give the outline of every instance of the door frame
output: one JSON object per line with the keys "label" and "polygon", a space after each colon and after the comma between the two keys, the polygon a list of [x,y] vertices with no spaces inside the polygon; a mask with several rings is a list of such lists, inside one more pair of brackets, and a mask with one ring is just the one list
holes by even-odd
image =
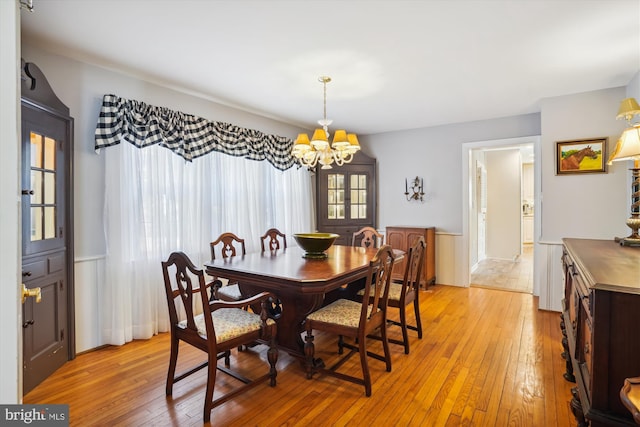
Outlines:
{"label": "door frame", "polygon": [[0,190],[0,199],[3,205],[2,221],[0,221],[0,238],[3,243],[0,259],[0,283],[3,283],[3,297],[0,303],[0,320],[5,327],[3,334],[3,350],[0,354],[0,377],[4,379],[0,385],[0,403],[13,404],[22,403],[22,311],[19,291],[20,287],[21,245],[20,228],[15,225],[21,224],[20,203],[19,195],[20,189],[21,136],[20,121],[20,71],[17,65],[20,58],[20,7],[17,1],[0,1],[0,75],[4,76],[0,81],[0,91],[3,95],[0,99],[0,140],[5,141],[3,145],[3,154],[0,160],[0,180],[3,184]]}
{"label": "door frame", "polygon": [[[462,273],[462,286],[469,287],[471,270],[470,260],[471,256],[470,252],[471,248],[470,239],[475,237],[470,236],[470,215],[472,204],[471,180],[475,179],[475,166],[472,160],[471,151],[484,148],[494,148],[530,144],[534,146],[534,158],[539,160],[534,162],[534,249],[533,253],[534,263],[539,251],[536,242],[541,230],[540,221],[541,204],[540,177],[541,159],[540,135],[463,143],[461,148],[462,176],[462,215],[463,219],[461,261],[460,266]],[[534,282],[532,295],[539,295],[541,285],[538,275],[534,268],[533,278]]]}
{"label": "door frame", "polygon": [[[74,214],[73,173],[74,138],[74,120],[70,115],[69,108],[58,98],[41,70],[35,64],[21,60],[21,69],[22,73],[20,101],[20,113],[24,109],[29,109],[44,115],[53,117],[58,121],[63,122],[65,127],[64,163],[65,169],[63,178],[65,190],[64,213],[64,241],[66,249],[66,261],[65,265],[66,275],[66,320],[67,360],[75,359],[75,316],[74,251]],[[19,123],[20,154],[22,152],[23,136],[22,117]],[[20,161],[18,165],[20,171],[19,194],[22,189],[22,166],[23,160],[20,155]],[[20,371],[22,372],[24,355],[22,349],[24,344],[21,339]],[[23,375],[20,375],[20,395],[23,396],[24,382]],[[20,262],[18,266],[22,266],[23,255],[23,245],[21,241],[20,248]],[[21,234],[23,216],[22,211],[18,221]],[[22,319],[17,332],[22,336]],[[22,314],[22,305],[19,310]]]}

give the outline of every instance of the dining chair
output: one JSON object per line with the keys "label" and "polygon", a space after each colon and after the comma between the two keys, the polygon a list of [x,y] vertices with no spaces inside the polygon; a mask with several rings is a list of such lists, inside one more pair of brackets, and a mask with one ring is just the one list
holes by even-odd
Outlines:
{"label": "dining chair", "polygon": [[[280,231],[276,228],[271,228],[266,231],[264,235],[260,237],[262,253],[266,252],[268,246],[268,251],[273,251],[281,249],[286,249],[287,247],[286,235]],[[282,309],[282,305],[280,299],[274,299],[272,307],[272,313],[277,315],[281,313]],[[265,242],[267,244],[265,247]]]}
{"label": "dining chair", "polygon": [[[408,329],[417,331],[419,340],[423,335],[420,313],[419,296],[421,271],[424,265],[424,253],[426,249],[426,243],[424,237],[418,236],[414,241],[407,254],[407,260],[402,282],[398,283],[392,281],[389,288],[388,307],[393,307],[398,309],[399,313],[399,321],[387,318],[387,323],[401,327],[402,335],[402,340],[398,340],[394,338],[388,338],[388,342],[396,344],[403,345],[405,354],[409,354],[410,348],[408,336]],[[416,325],[412,325],[408,324],[407,319],[406,307],[412,303],[414,310]],[[361,298],[364,298],[364,290],[360,290],[357,295]],[[370,338],[381,339],[377,335]]]}
{"label": "dining chair", "polygon": [[[197,268],[183,252],[173,252],[166,261],[161,262],[162,267],[170,319],[171,345],[169,365],[166,383],[166,396],[172,396],[173,384],[202,369],[207,367],[207,381],[203,414],[204,422],[209,422],[212,409],[241,393],[269,380],[272,387],[276,385],[278,351],[275,341],[277,329],[275,321],[267,315],[267,302],[274,296],[266,291],[247,299],[235,302],[215,300],[212,296],[212,282],[206,284],[203,270]],[[250,379],[231,370],[229,360],[230,349],[242,345],[259,341],[268,343],[267,359],[269,364],[269,369],[267,373],[254,379]],[[180,341],[189,344],[207,353],[207,361],[176,376],[176,369]],[[216,376],[218,370],[240,381],[242,385],[213,400]],[[261,306],[260,314],[256,314],[241,308],[249,304]],[[218,366],[217,360],[225,357],[225,366]]]}
{"label": "dining chair", "polygon": [[[234,234],[229,232],[225,232],[219,236],[216,240],[210,243],[211,255],[212,260],[216,260],[216,251],[218,251],[221,258],[225,259],[232,256],[241,255],[246,255],[245,241]],[[237,301],[243,298],[237,283],[228,283],[224,286],[221,281],[214,277],[214,298],[229,301]]]}
{"label": "dining chair", "polygon": [[378,248],[384,244],[384,235],[380,233],[373,227],[366,226],[357,231],[353,233],[352,238],[352,246],[358,246],[365,247]]}
{"label": "dining chair", "polygon": [[[265,234],[261,237],[261,246],[262,252],[266,251],[268,246],[268,250],[274,250],[285,249],[287,248],[286,235],[275,228],[270,228],[272,229],[267,230]],[[265,242],[267,244],[265,247]]]}
{"label": "dining chair", "polygon": [[[310,379],[317,372],[365,386],[365,396],[371,396],[371,379],[367,356],[386,362],[386,372],[391,372],[391,359],[386,331],[387,321],[387,303],[389,292],[389,287],[394,259],[392,248],[388,245],[384,245],[379,249],[374,257],[370,262],[362,301],[358,302],[347,299],[339,299],[320,309],[308,315],[305,322],[306,328],[305,344],[304,349],[306,362],[307,378]],[[313,330],[339,335],[338,348],[339,359],[329,368],[324,368],[324,363],[314,358],[315,349]],[[362,378],[337,371],[354,353],[359,353],[362,372]],[[367,337],[377,330],[380,330],[384,356],[367,351]],[[344,342],[344,336],[353,339],[354,343]],[[350,350],[347,354],[343,354],[344,347]]]}

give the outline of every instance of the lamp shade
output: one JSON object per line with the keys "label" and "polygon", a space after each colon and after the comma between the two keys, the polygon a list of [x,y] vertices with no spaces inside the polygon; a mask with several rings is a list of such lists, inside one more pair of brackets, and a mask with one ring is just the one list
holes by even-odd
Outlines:
{"label": "lamp shade", "polygon": [[357,135],[352,133],[347,135],[348,140],[350,143],[352,148],[356,149],[360,149],[359,141],[358,140]]}
{"label": "lamp shade", "polygon": [[334,136],[332,144],[333,149],[339,149],[350,145],[350,144],[347,138],[347,134],[345,130],[336,130]]}
{"label": "lamp shade", "polygon": [[311,141],[311,144],[315,149],[320,151],[324,150],[329,146],[327,132],[323,129],[319,128],[314,131]]}
{"label": "lamp shade", "polygon": [[299,133],[297,138],[294,144],[295,145],[304,145],[309,146],[310,144],[310,142],[307,134],[303,133]]}
{"label": "lamp shade", "polygon": [[640,114],[640,106],[637,101],[633,98],[626,98],[621,102],[616,118],[619,119],[623,118],[627,120],[631,120],[634,115]]}
{"label": "lamp shade", "polygon": [[608,161],[609,166],[613,161],[628,160],[636,160],[640,159],[640,126],[635,126],[630,128],[625,129],[619,139],[613,152]]}

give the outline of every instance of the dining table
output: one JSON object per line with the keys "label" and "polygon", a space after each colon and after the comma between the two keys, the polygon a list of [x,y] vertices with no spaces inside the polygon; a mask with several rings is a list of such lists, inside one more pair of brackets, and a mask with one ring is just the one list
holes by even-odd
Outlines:
{"label": "dining table", "polygon": [[[352,298],[365,284],[370,260],[374,257],[379,249],[337,245],[333,245],[326,251],[327,257],[323,259],[304,258],[305,252],[296,245],[285,249],[240,255],[223,259],[215,259],[204,264],[206,273],[215,277],[228,279],[230,283],[238,283],[242,296],[247,297],[266,291],[273,293],[279,301],[281,311],[276,318],[278,347],[299,358],[304,358],[304,342],[301,336],[307,315],[328,303],[342,297]],[[394,250],[396,261],[403,257],[404,251]]]}

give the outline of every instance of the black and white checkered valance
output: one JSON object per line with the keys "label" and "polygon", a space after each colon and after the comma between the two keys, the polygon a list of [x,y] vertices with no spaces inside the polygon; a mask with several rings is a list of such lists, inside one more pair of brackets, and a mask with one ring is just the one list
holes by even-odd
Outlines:
{"label": "black and white checkered valance", "polygon": [[103,101],[95,133],[95,150],[119,144],[123,140],[141,148],[155,144],[168,148],[188,161],[214,151],[258,161],[267,159],[276,169],[285,170],[297,163],[291,154],[293,140],[285,137],[265,134],[256,130],[242,128],[228,123],[207,120],[199,117],[162,107],[152,106],[140,101],[124,99],[112,94],[103,96]]}

